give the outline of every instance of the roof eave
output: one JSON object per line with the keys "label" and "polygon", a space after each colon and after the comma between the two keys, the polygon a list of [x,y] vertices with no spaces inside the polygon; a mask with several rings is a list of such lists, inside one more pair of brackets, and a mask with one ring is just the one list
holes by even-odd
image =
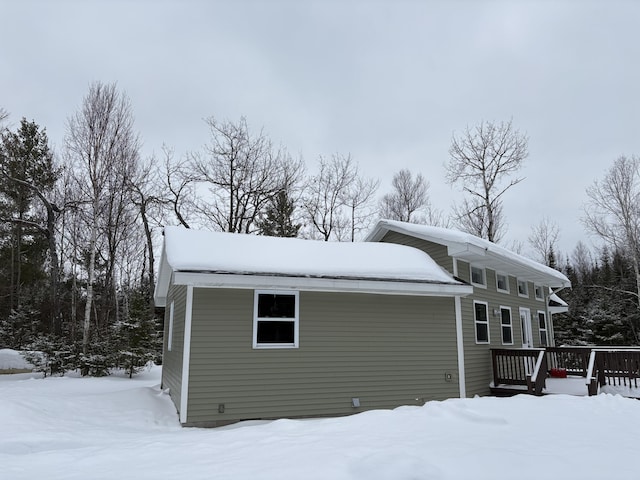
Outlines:
{"label": "roof eave", "polygon": [[173,282],[177,285],[189,285],[206,288],[286,289],[309,291],[338,292],[365,293],[399,295],[452,297],[469,295],[474,291],[472,286],[460,283],[455,284],[403,281],[329,278],[319,277],[301,277],[262,275],[257,274],[211,273],[175,271]]}

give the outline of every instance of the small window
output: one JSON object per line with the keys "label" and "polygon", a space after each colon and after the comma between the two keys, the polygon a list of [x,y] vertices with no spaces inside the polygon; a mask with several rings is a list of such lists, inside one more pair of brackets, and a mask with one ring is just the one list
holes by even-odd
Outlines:
{"label": "small window", "polygon": [[482,267],[471,266],[471,283],[475,285],[482,286],[486,286],[485,269],[481,268]]}
{"label": "small window", "polygon": [[298,348],[298,329],[298,292],[292,291],[256,291],[254,299],[254,321],[253,348]]}
{"label": "small window", "polygon": [[502,344],[513,344],[513,336],[511,314],[511,309],[508,307],[500,307],[501,315]]}
{"label": "small window", "polygon": [[522,280],[518,279],[517,283],[518,289],[518,295],[520,296],[527,297],[529,296],[528,289],[528,285],[526,280]]}
{"label": "small window", "polygon": [[474,317],[475,321],[476,343],[489,343],[489,332],[488,309],[488,304],[485,302],[480,302],[474,301]]}
{"label": "small window", "polygon": [[544,347],[548,345],[547,330],[546,321],[546,315],[544,311],[539,311],[538,314],[539,325],[540,339],[540,345]]}
{"label": "small window", "polygon": [[496,273],[496,286],[498,291],[501,292],[505,293],[509,293],[509,288],[508,275],[500,273]]}
{"label": "small window", "polygon": [[534,285],[535,298],[538,300],[544,300],[544,291],[542,286],[540,285]]}
{"label": "small window", "polygon": [[171,351],[172,349],[173,332],[174,314],[174,302],[172,301],[170,305],[169,314],[168,336],[167,341],[167,351]]}

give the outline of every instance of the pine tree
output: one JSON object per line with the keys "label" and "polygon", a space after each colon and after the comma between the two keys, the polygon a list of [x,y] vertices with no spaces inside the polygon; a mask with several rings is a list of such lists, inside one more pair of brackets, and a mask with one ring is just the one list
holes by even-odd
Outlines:
{"label": "pine tree", "polygon": [[266,210],[264,218],[259,223],[259,231],[261,235],[280,237],[297,237],[301,225],[295,223],[292,217],[295,209],[294,201],[290,197],[286,190],[280,190],[271,200],[269,205]]}

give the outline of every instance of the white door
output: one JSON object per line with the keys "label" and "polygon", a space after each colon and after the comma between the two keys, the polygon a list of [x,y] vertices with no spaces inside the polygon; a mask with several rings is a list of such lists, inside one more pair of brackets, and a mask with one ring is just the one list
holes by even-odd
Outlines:
{"label": "white door", "polygon": [[531,316],[530,309],[520,307],[519,311],[521,323],[522,337],[522,344],[523,348],[534,348],[531,321]]}

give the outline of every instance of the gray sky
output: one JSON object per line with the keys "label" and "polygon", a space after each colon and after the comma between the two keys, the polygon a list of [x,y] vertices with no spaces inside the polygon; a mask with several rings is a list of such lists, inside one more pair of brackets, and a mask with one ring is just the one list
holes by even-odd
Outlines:
{"label": "gray sky", "polygon": [[431,183],[430,194],[433,205],[448,212],[459,192],[445,183],[445,165],[452,134],[485,120],[513,120],[514,126],[529,136],[529,157],[522,174],[527,178],[507,194],[505,212],[509,228],[504,242],[525,241],[531,230],[545,215],[561,226],[560,250],[568,254],[580,239],[591,244],[580,222],[586,187],[601,176],[618,155],[640,154],[640,2],[628,1],[323,1],[64,1],[0,0],[0,105],[9,111],[14,125],[24,116],[47,128],[51,143],[61,151],[67,118],[79,107],[91,81],[114,82],[130,97],[146,155],[159,151],[163,143],[175,148],[177,154],[199,149],[209,139],[204,117],[235,120],[244,114],[253,130],[263,127],[268,135],[313,166],[319,154],[351,153],[365,174],[381,179],[380,195],[389,190],[391,175],[402,167],[424,175]]}

